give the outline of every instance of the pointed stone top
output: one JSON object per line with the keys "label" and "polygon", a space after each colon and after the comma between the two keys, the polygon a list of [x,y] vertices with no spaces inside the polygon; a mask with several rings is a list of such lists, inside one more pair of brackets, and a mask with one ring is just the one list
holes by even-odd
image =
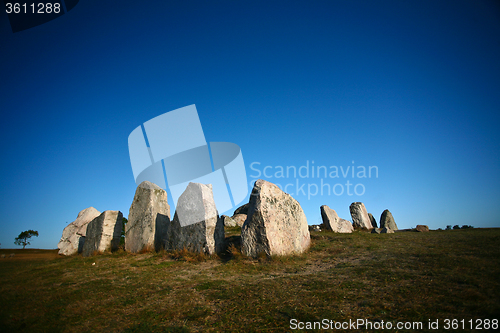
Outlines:
{"label": "pointed stone top", "polygon": [[144,181],[137,186],[143,188],[148,189],[160,189],[164,190],[161,187],[151,182],[147,181]]}

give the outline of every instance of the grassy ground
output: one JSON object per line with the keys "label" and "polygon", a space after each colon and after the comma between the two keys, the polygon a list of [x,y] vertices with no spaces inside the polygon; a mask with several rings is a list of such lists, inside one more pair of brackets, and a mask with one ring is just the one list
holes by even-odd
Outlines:
{"label": "grassy ground", "polygon": [[[250,259],[242,256],[238,249],[239,245],[238,229],[230,229],[226,236],[232,245],[227,255],[221,257],[206,257],[185,252],[171,252],[128,254],[122,251],[86,258],[80,256],[58,257],[55,250],[0,250],[7,258],[0,258],[0,332],[216,332],[221,331],[250,332],[254,331],[275,332],[291,332],[291,321],[312,322],[326,319],[341,322],[367,318],[374,323],[423,322],[423,329],[394,331],[464,332],[469,330],[445,330],[445,319],[465,320],[464,324],[469,327],[471,319],[500,319],[500,229],[477,229],[437,231],[426,233],[402,232],[394,234],[370,234],[366,233],[340,234],[325,232],[312,233],[312,248],[302,256]],[[439,330],[427,330],[429,320],[438,322]],[[363,331],[363,326],[345,331]]]}

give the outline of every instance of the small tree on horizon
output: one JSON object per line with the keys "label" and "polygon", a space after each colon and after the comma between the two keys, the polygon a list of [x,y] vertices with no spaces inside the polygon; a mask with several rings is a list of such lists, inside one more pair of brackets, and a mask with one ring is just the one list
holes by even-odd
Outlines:
{"label": "small tree on horizon", "polygon": [[27,230],[20,233],[18,237],[15,238],[15,242],[13,242],[17,245],[22,245],[24,249],[26,245],[30,245],[30,242],[27,240],[29,239],[33,236],[39,237],[38,231],[31,230]]}

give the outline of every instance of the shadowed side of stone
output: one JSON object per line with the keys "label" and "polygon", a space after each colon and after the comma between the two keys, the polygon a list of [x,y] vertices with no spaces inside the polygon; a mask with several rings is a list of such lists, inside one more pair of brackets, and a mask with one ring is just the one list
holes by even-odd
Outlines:
{"label": "shadowed side of stone", "polygon": [[134,198],[130,208],[128,219],[125,229],[125,251],[136,253],[145,250],[150,251],[155,250],[157,251],[164,247],[164,241],[168,226],[170,223],[170,208],[167,198],[167,192],[158,186],[148,181],[144,181],[137,187]]}
{"label": "shadowed side of stone", "polygon": [[123,214],[119,211],[106,210],[88,224],[87,229],[87,234],[82,252],[83,256],[90,256],[94,254],[94,252],[102,253],[108,251],[113,251],[117,249],[119,245],[122,227]]}
{"label": "shadowed side of stone", "polygon": [[67,256],[82,252],[86,234],[87,225],[95,218],[102,214],[93,207],[89,207],[79,212],[76,220],[65,227],[63,231],[62,236],[58,244],[59,251],[58,254]]}
{"label": "shadowed side of stone", "polygon": [[270,255],[281,255],[296,254],[304,252],[310,245],[310,236],[306,217],[299,203],[289,195],[280,190],[277,186],[269,182],[260,179],[255,182],[250,199],[248,210],[248,215],[242,229],[241,239],[242,243],[242,253],[248,256],[257,257],[261,252]]}
{"label": "shadowed side of stone", "polygon": [[212,190],[212,185],[208,185],[196,183],[189,183],[186,189],[180,197],[177,203],[175,214],[167,233],[167,240],[165,248],[168,250],[179,250],[186,249],[195,252],[210,254],[221,253],[224,248],[224,221],[218,217]]}
{"label": "shadowed side of stone", "polygon": [[373,228],[377,228],[377,224],[376,220],[372,214],[370,213],[368,213],[369,218]]}

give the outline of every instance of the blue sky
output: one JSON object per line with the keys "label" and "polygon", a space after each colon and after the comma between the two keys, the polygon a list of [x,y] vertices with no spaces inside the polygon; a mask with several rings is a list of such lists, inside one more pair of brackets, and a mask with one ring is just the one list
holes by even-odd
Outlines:
{"label": "blue sky", "polygon": [[[267,166],[268,180],[280,185],[304,184],[305,195],[289,185],[288,190],[302,205],[310,225],[319,223],[321,205],[328,205],[344,218],[349,218],[349,204],[360,200],[378,220],[383,210],[390,209],[400,229],[426,223],[432,229],[458,224],[479,227],[500,227],[500,192],[500,5],[494,1],[154,1],[145,5],[133,1],[81,1],[73,10],[51,22],[12,34],[6,13],[0,14],[1,154],[0,247],[14,248],[14,239],[21,231],[32,229],[40,231],[30,247],[56,248],[64,227],[89,205],[101,210],[120,210],[127,216],[136,188],[129,159],[127,140],[131,131],[144,122],[166,112],[195,103],[208,142],[232,142],[241,146],[249,183]],[[275,178],[277,167],[313,165],[326,167],[377,166],[379,177],[300,178]],[[307,195],[307,188],[321,183],[363,185],[364,195]]]}

